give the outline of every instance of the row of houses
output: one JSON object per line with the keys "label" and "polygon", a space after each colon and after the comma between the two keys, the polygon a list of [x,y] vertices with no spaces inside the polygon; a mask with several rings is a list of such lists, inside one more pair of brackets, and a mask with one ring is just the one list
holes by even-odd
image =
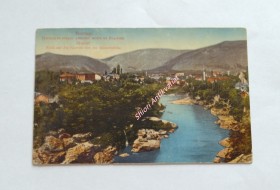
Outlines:
{"label": "row of houses", "polygon": [[98,80],[96,81],[101,80],[101,76],[95,73],[76,73],[64,72],[60,74],[60,81],[63,82],[71,83],[76,80],[81,81],[79,82],[84,83],[88,82],[91,83],[93,81]]}
{"label": "row of houses", "polygon": [[94,73],[76,73],[64,72],[60,74],[60,82],[74,83],[72,82],[75,81],[79,81],[82,83],[93,83],[93,81],[98,81],[102,79],[102,78],[106,81],[118,80],[120,79],[120,75],[115,73],[105,74],[102,76],[98,74]]}

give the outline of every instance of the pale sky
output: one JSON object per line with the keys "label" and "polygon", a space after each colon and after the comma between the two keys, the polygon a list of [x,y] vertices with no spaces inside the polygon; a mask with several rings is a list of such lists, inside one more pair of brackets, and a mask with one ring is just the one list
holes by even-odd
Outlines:
{"label": "pale sky", "polygon": [[69,55],[83,55],[99,59],[106,58],[114,55],[139,49],[152,48],[162,48],[186,50],[195,49],[212,45],[225,41],[246,40],[246,30],[243,28],[135,28],[137,29],[129,28],[112,28],[78,29],[72,28],[74,29],[38,29],[36,33],[36,54],[40,54],[48,52]]}

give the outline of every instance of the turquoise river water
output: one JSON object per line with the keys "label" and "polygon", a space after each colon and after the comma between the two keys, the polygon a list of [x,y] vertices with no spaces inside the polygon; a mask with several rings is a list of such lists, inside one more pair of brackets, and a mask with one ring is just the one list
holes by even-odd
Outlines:
{"label": "turquoise river water", "polygon": [[148,152],[134,153],[131,152],[131,146],[127,146],[121,153],[128,153],[130,156],[122,158],[116,155],[114,163],[196,163],[200,162],[207,163],[211,163],[216,155],[223,147],[218,144],[219,141],[228,136],[228,131],[220,128],[215,122],[217,118],[211,114],[209,110],[204,110],[203,106],[193,105],[180,105],[172,104],[171,101],[181,99],[181,96],[173,95],[166,95],[161,97],[160,102],[167,107],[161,118],[175,123],[179,126],[178,129],[167,138],[161,140],[161,144],[160,149]]}

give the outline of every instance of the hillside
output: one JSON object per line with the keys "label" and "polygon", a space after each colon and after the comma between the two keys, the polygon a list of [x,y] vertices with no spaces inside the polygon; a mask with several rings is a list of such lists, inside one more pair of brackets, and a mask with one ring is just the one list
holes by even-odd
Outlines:
{"label": "hillside", "polygon": [[138,50],[113,56],[102,60],[105,63],[111,68],[116,67],[119,63],[123,69],[124,72],[131,72],[138,71],[151,70],[153,69],[161,66],[168,61],[174,58],[183,53],[187,52],[187,50],[183,50],[163,49],[142,49]]}
{"label": "hillside", "polygon": [[247,46],[246,41],[226,41],[221,43],[207,47],[190,51],[182,54],[168,61],[164,65],[154,69],[156,71],[168,71],[173,70],[177,71],[192,70],[202,70],[203,66],[209,70],[217,70],[224,71],[229,70],[234,71],[247,70]]}
{"label": "hillside", "polygon": [[54,71],[58,71],[63,70],[61,71],[76,72],[91,72],[104,73],[105,70],[109,71],[109,67],[107,65],[96,59],[91,58],[86,56],[74,55],[62,55],[50,53],[46,53],[44,54],[36,55],[36,71],[47,70]]}

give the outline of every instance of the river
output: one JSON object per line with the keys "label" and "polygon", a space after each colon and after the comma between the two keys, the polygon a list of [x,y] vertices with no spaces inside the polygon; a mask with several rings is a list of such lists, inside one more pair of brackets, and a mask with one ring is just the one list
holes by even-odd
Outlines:
{"label": "river", "polygon": [[193,105],[182,105],[172,104],[171,101],[183,98],[177,95],[166,95],[161,97],[160,102],[167,107],[161,118],[175,123],[179,126],[175,132],[169,135],[169,138],[162,139],[160,149],[148,152],[134,153],[131,152],[131,146],[127,146],[121,153],[128,153],[130,156],[122,158],[116,155],[114,163],[200,163],[198,162],[207,163],[211,163],[218,152],[224,148],[218,144],[219,141],[228,136],[228,130],[221,129],[218,125],[214,123],[217,119],[216,117],[211,114],[209,110],[204,110],[203,106]]}

